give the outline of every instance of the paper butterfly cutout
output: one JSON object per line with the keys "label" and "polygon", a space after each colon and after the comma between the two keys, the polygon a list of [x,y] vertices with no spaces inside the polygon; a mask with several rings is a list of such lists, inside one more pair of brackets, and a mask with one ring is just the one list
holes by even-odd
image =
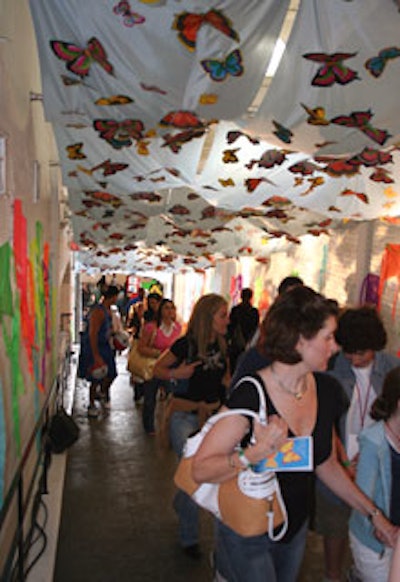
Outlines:
{"label": "paper butterfly cutout", "polygon": [[218,181],[223,187],[227,187],[234,186],[235,184],[234,180],[231,178],[225,179],[219,178]]}
{"label": "paper butterfly cutout", "polygon": [[89,73],[91,64],[95,62],[102,66],[107,73],[113,75],[113,66],[108,62],[106,53],[98,38],[92,37],[88,42],[86,47],[83,48],[72,43],[55,40],[50,41],[50,45],[53,51],[59,59],[66,61],[66,66],[69,71],[81,77],[86,77]]}
{"label": "paper butterfly cutout", "polygon": [[331,54],[321,53],[308,53],[303,55],[304,58],[316,62],[323,63],[312,80],[311,85],[316,86],[327,87],[331,86],[336,82],[342,85],[347,84],[355,79],[358,79],[358,73],[343,65],[343,61],[349,58],[356,56],[357,53],[335,53]]}
{"label": "paper butterfly cutout", "polygon": [[317,165],[312,162],[305,160],[294,164],[287,168],[289,172],[295,173],[299,173],[304,176],[311,175],[320,168]]}
{"label": "paper butterfly cutout", "polygon": [[229,131],[226,135],[226,139],[228,144],[232,144],[238,139],[241,137],[245,137],[254,145],[258,145],[260,142],[260,140],[249,135],[241,131],[237,130],[231,130],[233,131]]}
{"label": "paper butterfly cutout", "polygon": [[388,170],[385,169],[380,167],[377,167],[374,171],[369,177],[372,181],[378,182],[389,183],[394,183],[394,181],[390,176]]}
{"label": "paper butterfly cutout", "polygon": [[115,208],[119,207],[124,204],[121,199],[117,196],[108,192],[95,190],[97,191],[84,191],[85,195],[94,200],[103,202],[107,204],[111,204]]}
{"label": "paper butterfly cutout", "polygon": [[312,109],[305,105],[306,104],[301,103],[301,105],[308,114],[309,116],[306,122],[311,125],[323,125],[321,126],[329,125],[329,120],[325,116],[325,108],[320,106],[316,107]]}
{"label": "paper butterfly cutout", "polygon": [[375,128],[370,124],[373,114],[370,109],[366,111],[353,112],[348,116],[338,116],[330,120],[332,123],[358,129],[367,135],[368,137],[383,146],[387,140],[391,135],[386,130],[382,130]]}
{"label": "paper butterfly cutout", "polygon": [[81,151],[83,147],[83,142],[79,142],[79,143],[72,144],[67,146],[66,147],[68,158],[74,160],[78,160],[85,159],[87,156]]}
{"label": "paper butterfly cutout", "polygon": [[133,103],[133,99],[127,96],[123,95],[113,95],[109,97],[104,97],[100,98],[95,101],[95,105],[102,106],[106,106],[123,105]]}
{"label": "paper butterfly cutout", "polygon": [[223,163],[235,163],[239,162],[239,160],[236,154],[240,149],[241,148],[238,148],[234,149],[228,149],[223,151],[223,157],[222,159]]}
{"label": "paper butterfly cutout", "polygon": [[245,167],[251,170],[256,163],[258,167],[262,167],[268,169],[272,168],[276,165],[281,165],[286,159],[285,154],[280,151],[275,149],[271,149],[264,152],[259,160],[251,160]]}
{"label": "paper butterfly cutout", "polygon": [[202,137],[206,131],[206,127],[202,127],[198,128],[191,128],[173,135],[169,134],[164,135],[163,138],[164,142],[161,147],[169,147],[173,153],[178,153],[181,149],[183,144],[188,142],[195,138]]}
{"label": "paper butterfly cutout", "polygon": [[204,69],[210,76],[213,81],[220,82],[225,80],[228,75],[236,77],[242,75],[244,71],[242,64],[242,57],[239,49],[236,49],[229,54],[224,60],[210,59],[201,60],[201,64]]}
{"label": "paper butterfly cutout", "polygon": [[203,93],[205,94],[201,94],[198,101],[200,105],[212,105],[217,103],[218,101],[218,95],[210,93]]}
{"label": "paper butterfly cutout", "polygon": [[322,177],[315,177],[313,178],[308,178],[307,181],[310,185],[305,191],[300,194],[300,196],[305,196],[312,192],[315,188],[324,184],[326,180]]}
{"label": "paper butterfly cutout", "polygon": [[141,82],[140,85],[142,89],[149,92],[154,92],[163,95],[167,95],[167,92],[156,86],[150,85],[144,84],[146,83]]}
{"label": "paper butterfly cutout", "polygon": [[78,79],[71,77],[67,75],[60,75],[61,78],[63,83],[66,87],[72,86],[76,86],[81,85],[87,87],[91,89],[95,89],[88,84],[86,84],[82,79]]}
{"label": "paper butterfly cutout", "polygon": [[188,111],[180,110],[182,111],[173,111],[164,116],[160,121],[159,124],[166,127],[169,126],[180,128],[185,128],[204,127],[205,124],[201,121],[195,113]]}
{"label": "paper butterfly cutout", "polygon": [[344,189],[340,194],[340,196],[353,196],[360,200],[361,201],[366,204],[369,204],[369,200],[367,195],[363,193],[357,192],[354,191],[349,189]]}
{"label": "paper butterfly cutout", "polygon": [[268,179],[264,177],[265,178],[250,178],[246,179],[244,183],[248,192],[250,193],[254,192],[259,185],[263,182],[269,183],[269,184],[273,185],[275,184]]}
{"label": "paper butterfly cutout", "polygon": [[392,47],[386,48],[379,51],[378,55],[367,60],[364,66],[368,70],[370,74],[377,78],[382,74],[385,68],[388,61],[392,59],[400,57],[400,48],[394,46]]}
{"label": "paper butterfly cutout", "polygon": [[362,151],[355,156],[352,157],[349,161],[354,164],[360,165],[364,165],[366,167],[370,167],[387,164],[393,162],[393,158],[391,154],[387,152],[381,151],[373,148],[365,147]]}
{"label": "paper butterfly cutout", "polygon": [[293,134],[291,130],[285,127],[278,122],[274,120],[272,120],[273,126],[274,124],[275,129],[272,133],[277,136],[279,139],[285,143],[291,143],[291,139],[293,136]]}
{"label": "paper butterfly cutout", "polygon": [[232,28],[231,21],[219,10],[213,9],[204,14],[184,12],[177,15],[172,27],[174,30],[178,30],[178,38],[184,45],[188,49],[192,51],[195,49],[196,45],[198,31],[203,24],[208,24],[239,43],[240,38],[236,31]]}
{"label": "paper butterfly cutout", "polygon": [[127,119],[120,122],[118,121],[109,119],[105,120],[97,119],[99,120],[94,120],[93,125],[94,129],[99,132],[100,137],[108,142],[113,147],[116,149],[120,149],[123,147],[127,147],[131,146],[134,140],[139,140],[143,138],[142,133],[144,129],[143,123],[139,120]]}
{"label": "paper butterfly cutout", "polygon": [[141,24],[145,22],[145,17],[139,14],[132,11],[129,2],[126,0],[122,0],[114,6],[113,11],[115,14],[123,16],[123,21],[124,25],[128,27],[132,27],[136,24]]}
{"label": "paper butterfly cutout", "polygon": [[113,175],[129,167],[129,164],[123,163],[116,163],[112,162],[108,159],[109,160],[106,160],[100,164],[92,168],[92,172],[96,171],[97,170],[101,170],[103,171],[103,175],[106,176]]}

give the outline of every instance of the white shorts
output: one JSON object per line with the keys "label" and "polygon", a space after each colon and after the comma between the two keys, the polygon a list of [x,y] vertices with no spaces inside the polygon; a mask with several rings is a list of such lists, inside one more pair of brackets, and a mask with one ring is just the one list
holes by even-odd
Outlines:
{"label": "white shorts", "polygon": [[349,537],[350,545],[354,561],[357,571],[361,578],[362,582],[386,582],[389,574],[392,554],[392,549],[385,547],[383,555],[380,554],[372,550],[363,544],[349,531]]}

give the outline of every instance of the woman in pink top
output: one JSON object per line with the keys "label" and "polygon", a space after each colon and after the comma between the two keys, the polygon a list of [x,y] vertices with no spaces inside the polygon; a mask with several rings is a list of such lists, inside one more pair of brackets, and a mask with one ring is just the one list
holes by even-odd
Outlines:
{"label": "woman in pink top", "polygon": [[[156,320],[145,325],[138,344],[138,349],[141,354],[152,357],[158,357],[174,343],[181,336],[181,326],[176,320],[176,308],[173,302],[168,299],[162,299],[159,309]],[[157,394],[158,390],[161,385],[165,386],[168,392],[170,386],[166,386],[166,381],[154,378],[143,384],[144,397],[143,410],[143,425],[146,432],[151,435],[155,434],[154,420]]]}

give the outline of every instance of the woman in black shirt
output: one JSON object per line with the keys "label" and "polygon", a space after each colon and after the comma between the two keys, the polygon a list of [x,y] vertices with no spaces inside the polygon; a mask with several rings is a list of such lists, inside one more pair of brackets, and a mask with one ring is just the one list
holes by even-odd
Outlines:
{"label": "woman in black shirt", "polygon": [[[226,389],[229,384],[226,339],[227,327],[229,319],[228,304],[222,296],[215,294],[207,294],[200,298],[194,306],[188,325],[186,334],[180,338],[157,360],[154,370],[155,377],[176,383],[176,392],[169,404],[169,434],[172,447],[180,458],[184,444],[188,436],[199,429],[208,416],[218,409],[225,399]],[[179,518],[179,531],[181,547],[188,556],[194,558],[201,557],[198,543],[199,529],[199,509],[191,498],[179,490],[174,500],[174,506]]]}
{"label": "woman in black shirt", "polygon": [[[337,461],[335,451],[332,447],[335,420],[341,411],[336,394],[340,388],[334,379],[319,373],[324,371],[335,347],[336,311],[334,304],[309,288],[303,286],[294,288],[278,298],[271,307],[263,323],[264,351],[272,363],[254,375],[260,380],[266,395],[269,416],[267,427],[255,422],[253,427],[247,416],[238,415],[227,417],[217,423],[206,436],[193,461],[193,477],[198,483],[211,482],[224,482],[245,468],[271,456],[285,443],[288,436],[310,436],[313,440],[313,466],[319,478],[351,506],[372,519],[375,528],[386,543],[393,544],[396,529],[350,479]],[[307,501],[311,472],[278,472],[277,475],[288,514],[289,526],[286,535],[278,542],[271,541],[268,535],[243,537],[218,521],[216,560],[218,573],[228,582],[295,582],[301,562],[306,539],[308,510]],[[246,408],[259,411],[258,393],[251,382],[243,379],[233,391],[227,403],[227,408]],[[247,438],[250,431],[255,438],[255,444],[250,445]]]}

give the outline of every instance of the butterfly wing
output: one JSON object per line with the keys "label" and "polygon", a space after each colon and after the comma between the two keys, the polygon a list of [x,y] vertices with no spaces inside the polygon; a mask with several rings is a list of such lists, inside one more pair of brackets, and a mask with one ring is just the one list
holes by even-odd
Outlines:
{"label": "butterfly wing", "polygon": [[357,125],[354,119],[351,115],[349,116],[341,115],[331,119],[331,123],[337,124],[338,125],[342,125],[348,127],[353,127],[357,126]]}
{"label": "butterfly wing", "polygon": [[241,76],[244,71],[242,64],[242,56],[240,50],[236,49],[230,53],[227,57],[225,61],[225,67],[228,73],[229,73],[233,76]]}
{"label": "butterfly wing", "polygon": [[83,52],[83,48],[76,45],[75,44],[62,41],[55,40],[51,40],[50,43],[51,48],[58,58],[67,62],[71,62],[80,56]]}
{"label": "butterfly wing", "polygon": [[376,78],[378,78],[383,72],[386,65],[386,59],[383,58],[379,56],[378,56],[368,59],[365,63],[365,67],[371,75],[372,75]]}
{"label": "butterfly wing", "polygon": [[91,58],[83,48],[71,43],[56,40],[54,41],[50,41],[50,46],[57,57],[66,62],[67,69],[81,77],[87,76],[89,73]]}
{"label": "butterfly wing", "polygon": [[203,15],[188,12],[184,12],[177,15],[172,27],[174,30],[178,30],[178,37],[187,49],[193,51],[196,45],[197,33],[204,19]]}
{"label": "butterfly wing", "polygon": [[226,78],[227,74],[227,70],[226,70],[224,62],[214,59],[206,59],[201,61],[201,64],[204,70],[210,75],[211,79],[217,82],[221,82]]}
{"label": "butterfly wing", "polygon": [[311,86],[328,87],[334,84],[335,80],[335,75],[333,71],[331,66],[325,65],[320,67],[315,75],[311,82]]}
{"label": "butterfly wing", "polygon": [[91,58],[103,67],[106,72],[112,75],[113,73],[113,67],[108,61],[106,52],[104,48],[98,39],[93,36],[88,42],[87,49],[84,53],[89,52]]}
{"label": "butterfly wing", "polygon": [[336,82],[342,85],[345,85],[358,78],[358,73],[343,65],[343,63],[337,63],[332,65],[332,71],[335,77]]}
{"label": "butterfly wing", "polygon": [[229,54],[224,61],[222,61],[215,59],[206,59],[201,61],[201,64],[206,72],[210,75],[211,79],[217,82],[220,82],[226,79],[227,75],[238,76],[242,75],[244,70],[242,64],[242,57],[239,49],[236,49]]}
{"label": "butterfly wing", "polygon": [[282,125],[278,122],[274,120],[272,120],[273,123],[275,127],[275,131],[272,132],[279,138],[279,139],[285,143],[291,143],[291,138],[294,134],[290,130]]}
{"label": "butterfly wing", "polygon": [[204,20],[218,30],[227,36],[239,42],[240,40],[238,33],[232,28],[232,22],[219,10],[213,9],[205,14]]}
{"label": "butterfly wing", "polygon": [[132,27],[137,24],[141,24],[145,22],[145,17],[137,13],[133,12],[129,12],[129,13],[125,15],[123,19],[124,25],[128,27]]}
{"label": "butterfly wing", "polygon": [[80,143],[77,143],[66,146],[67,154],[68,154],[68,158],[74,160],[84,159],[87,157],[81,150],[83,146],[83,142],[78,142]]}

